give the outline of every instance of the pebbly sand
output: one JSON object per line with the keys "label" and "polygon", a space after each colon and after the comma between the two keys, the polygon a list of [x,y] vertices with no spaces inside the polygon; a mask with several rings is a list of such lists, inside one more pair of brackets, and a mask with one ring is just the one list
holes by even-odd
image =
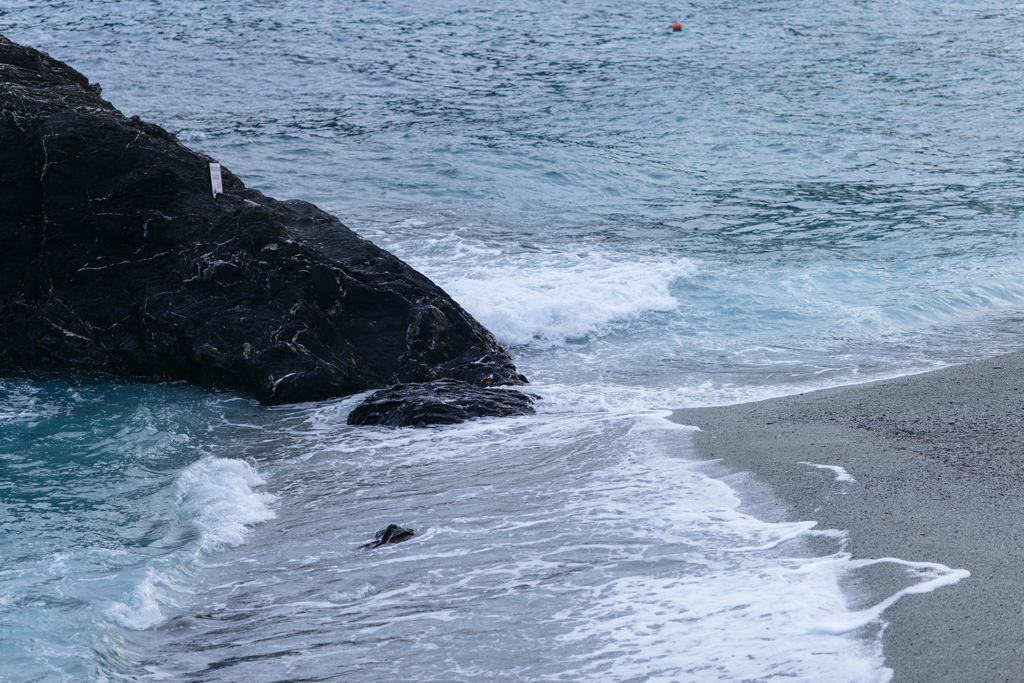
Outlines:
{"label": "pebbly sand", "polygon": [[[760,516],[818,521],[818,528],[849,530],[847,549],[855,558],[897,557],[906,560],[934,562],[971,571],[971,577],[926,594],[907,594],[882,615],[889,625],[883,637],[886,665],[894,670],[893,682],[956,683],[1024,681],[1024,351],[928,373],[733,406],[675,411],[673,420],[702,429],[693,436],[699,457],[718,461],[723,473],[746,479],[751,491],[766,484],[772,493]],[[867,575],[858,586],[866,607],[903,587],[896,571]],[[836,471],[808,466],[803,462],[843,467],[856,481],[837,481]]]}

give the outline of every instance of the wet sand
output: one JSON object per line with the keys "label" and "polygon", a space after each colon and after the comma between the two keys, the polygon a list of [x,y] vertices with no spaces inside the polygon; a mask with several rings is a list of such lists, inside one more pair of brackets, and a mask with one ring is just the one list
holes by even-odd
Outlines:
{"label": "wet sand", "polygon": [[[882,616],[889,625],[883,636],[886,665],[894,669],[894,683],[1024,681],[1024,353],[1017,353],[928,373],[733,406],[675,411],[674,421],[700,427],[694,438],[699,457],[717,460],[722,473],[746,479],[752,490],[766,484],[772,494],[766,517],[818,521],[818,528],[849,530],[847,549],[855,558],[897,557],[906,560],[934,562],[971,571],[969,578],[926,594],[904,596]],[[864,604],[886,597],[903,586],[896,571],[877,572],[860,580]],[[812,467],[800,461],[844,467],[856,482],[836,481],[836,471]]]}

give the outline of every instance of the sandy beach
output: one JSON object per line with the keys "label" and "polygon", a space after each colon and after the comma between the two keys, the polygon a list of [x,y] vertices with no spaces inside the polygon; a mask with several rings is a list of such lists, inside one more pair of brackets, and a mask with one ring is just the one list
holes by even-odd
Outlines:
{"label": "sandy beach", "polygon": [[[984,682],[1024,680],[1024,459],[1024,353],[1015,353],[928,373],[733,406],[676,411],[673,420],[702,429],[693,435],[699,457],[718,461],[716,475],[732,477],[742,491],[768,490],[756,514],[790,520],[817,520],[819,529],[849,530],[847,549],[857,559],[890,557],[941,564],[970,571],[971,577],[926,594],[906,595],[883,614],[889,625],[883,636],[886,665],[895,670],[895,682]],[[898,571],[878,571],[859,579],[860,602],[850,607],[863,608],[903,587]],[[855,481],[839,481],[836,471],[802,463],[843,467]]]}

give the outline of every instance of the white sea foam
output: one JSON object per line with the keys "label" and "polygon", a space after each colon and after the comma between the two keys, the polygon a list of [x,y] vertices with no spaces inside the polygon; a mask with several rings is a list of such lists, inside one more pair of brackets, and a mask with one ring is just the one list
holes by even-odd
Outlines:
{"label": "white sea foam", "polygon": [[[854,561],[844,551],[812,560],[776,555],[778,547],[810,533],[842,537],[842,531],[815,532],[813,521],[778,524],[766,523],[737,511],[738,500],[725,484],[690,471],[677,460],[659,453],[658,440],[649,435],[635,442],[642,452],[601,476],[603,499],[592,491],[576,500],[585,507],[596,505],[626,521],[640,537],[650,533],[652,516],[666,536],[648,550],[645,560],[665,565],[665,570],[641,572],[588,586],[592,599],[564,611],[562,616],[576,626],[562,640],[588,644],[592,648],[576,673],[583,678],[600,677],[607,680],[761,680],[767,677],[789,677],[799,680],[835,680],[835,671],[843,671],[843,681],[872,683],[888,681],[893,672],[882,665],[881,642],[850,639],[845,634],[880,620],[884,610],[905,594],[928,592],[959,581],[969,573],[933,563],[916,563],[890,558]],[[913,571],[912,584],[865,610],[849,611],[839,582],[853,571],[879,563],[898,563]],[[659,545],[682,540],[707,548],[682,554],[659,554]],[[640,420],[631,433],[659,427],[657,420]],[[728,552],[716,559],[712,546]],[[670,571],[674,563],[682,561],[677,571]],[[708,507],[712,500],[724,507]]]}
{"label": "white sea foam", "polygon": [[157,559],[145,569],[144,574],[126,599],[111,606],[107,611],[108,616],[123,627],[137,630],[155,627],[166,619],[161,605],[174,602],[174,597],[190,567],[201,555],[243,543],[252,526],[276,517],[270,505],[276,498],[271,494],[252,489],[266,483],[249,463],[239,460],[206,457],[184,469],[178,476],[176,498],[181,523],[195,527],[200,534],[196,545]]}
{"label": "white sea foam", "polygon": [[[907,593],[931,590],[958,580],[964,573],[937,565],[888,559],[855,561],[841,551],[813,558],[800,539],[814,535],[842,539],[843,532],[816,529],[812,520],[770,524],[740,511],[742,501],[726,483],[702,474],[705,464],[689,459],[688,427],[667,421],[668,412],[540,415],[519,420],[488,420],[429,430],[351,430],[343,425],[344,401],[299,408],[305,430],[288,432],[305,446],[274,462],[275,478],[287,481],[288,513],[315,508],[320,512],[282,535],[258,534],[225,564],[203,562],[201,569],[153,572],[113,615],[121,625],[137,629],[159,625],[166,616],[221,605],[238,613],[232,628],[258,635],[272,632],[280,647],[303,651],[310,628],[342,648],[330,666],[375,680],[439,678],[457,668],[465,677],[481,678],[514,668],[524,680],[760,680],[775,677],[807,681],[834,680],[834,671],[844,671],[844,682],[879,683],[888,679],[878,640],[849,634],[867,624],[869,636],[881,631],[885,608]],[[189,524],[207,513],[186,513],[189,501],[207,500],[204,510],[217,509],[224,497],[250,498],[260,479],[241,462],[205,459],[178,476],[182,515]],[[908,567],[907,587],[867,609],[850,610],[842,586],[855,572],[889,561]],[[414,540],[370,554],[351,551],[386,519],[417,528]],[[235,641],[230,651],[173,651],[179,665],[199,672],[222,658],[258,655],[262,644]],[[381,659],[371,673],[352,664],[398,641],[410,656]],[[284,660],[231,671],[233,676],[284,677],[290,672]],[[199,495],[217,482],[236,494]],[[493,649],[493,632],[508,634],[500,651]],[[288,633],[275,630],[282,619],[291,625]],[[241,606],[266,604],[258,613]],[[238,519],[256,516],[227,510]]]}
{"label": "white sea foam", "polygon": [[819,464],[804,461],[800,461],[797,463],[820,469],[829,470],[835,474],[835,481],[842,482],[850,482],[855,483],[856,479],[849,474],[846,469],[840,466]]}
{"label": "white sea foam", "polygon": [[[348,618],[343,626],[350,660],[378,649],[381,641],[403,642],[415,656],[407,662],[381,662],[379,681],[400,670],[407,677],[430,678],[456,664],[465,676],[482,678],[508,666],[520,667],[521,678],[535,680],[762,680],[774,677],[806,681],[831,680],[842,670],[844,683],[880,683],[892,676],[883,661],[879,639],[852,637],[849,632],[870,624],[880,633],[884,609],[907,593],[928,591],[957,581],[964,573],[939,565],[888,560],[854,561],[843,551],[813,558],[799,540],[813,535],[834,539],[839,548],[845,532],[818,529],[812,520],[770,524],[740,511],[741,500],[726,483],[702,474],[703,463],[687,459],[690,428],[667,421],[668,412],[542,415],[515,421],[485,421],[434,430],[340,432],[330,406],[311,408],[314,440],[332,444],[333,457],[296,458],[290,478],[308,482],[290,493],[298,499],[334,500],[323,495],[345,485],[344,510],[352,524],[372,525],[385,512],[428,531],[403,546],[351,560],[326,560],[334,592],[314,597],[300,589],[277,603],[292,616],[320,624],[343,605]],[[865,610],[850,610],[841,585],[854,571],[892,561],[909,567],[908,587]],[[303,539],[293,539],[303,550],[297,557],[314,577],[327,556],[309,560]],[[494,628],[510,635],[499,656],[491,646]],[[368,476],[376,482],[373,495],[362,496]],[[447,658],[432,653],[440,641],[447,643]],[[309,529],[313,539],[323,537],[324,530]],[[367,590],[367,575],[379,589]],[[546,655],[532,652],[541,643]]]}
{"label": "white sea foam", "polygon": [[633,258],[629,254],[567,253],[522,256],[503,255],[496,266],[493,257],[481,259],[474,254],[459,251],[456,263],[424,268],[443,288],[506,345],[552,345],[600,333],[649,313],[675,311],[680,303],[670,292],[670,285],[681,278],[692,277],[697,271],[696,263],[686,258],[671,259]]}
{"label": "white sea foam", "polygon": [[168,584],[166,575],[153,568],[149,568],[146,572],[144,577],[124,602],[115,603],[107,612],[107,616],[125,628],[140,630],[153,627],[163,622],[165,617],[160,604],[166,600]]}
{"label": "white sea foam", "polygon": [[205,553],[242,543],[249,532],[250,526],[274,518],[275,514],[269,504],[276,498],[270,493],[253,491],[254,487],[265,483],[253,467],[244,461],[208,457],[187,467],[179,476],[177,499],[181,515],[200,531],[200,549]]}
{"label": "white sea foam", "polygon": [[[610,679],[677,680],[761,680],[775,676],[804,681],[836,680],[836,671],[843,671],[843,682],[882,682],[890,680],[893,671],[882,665],[881,641],[858,641],[845,635],[881,620],[884,610],[906,595],[925,593],[959,582],[970,573],[933,563],[915,563],[892,558],[857,561],[844,552],[795,566],[792,560],[754,561],[730,571],[700,576],[657,577],[637,576],[618,580],[601,588],[600,597],[587,610],[588,617],[567,638],[604,642],[605,653],[622,653],[600,668],[585,669],[583,673],[601,672]],[[882,562],[898,564],[915,571],[918,582],[863,610],[849,612],[837,584],[852,571]]]}
{"label": "white sea foam", "polygon": [[811,631],[830,634],[847,633],[879,619],[884,611],[905,595],[919,595],[931,592],[945,586],[951,586],[969,578],[972,573],[966,569],[953,569],[937,562],[913,562],[895,557],[882,557],[877,559],[848,560],[846,569],[855,569],[880,564],[897,564],[915,572],[921,583],[911,585],[894,593],[877,604],[865,609],[827,618],[815,626]]}
{"label": "white sea foam", "polygon": [[971,575],[967,569],[956,569],[937,563],[907,561],[898,558],[886,557],[887,558],[852,560],[845,561],[844,569],[848,570],[884,564],[893,564],[902,566],[915,573],[919,582],[902,589],[871,607],[863,610],[830,616],[814,626],[810,631],[830,634],[841,634],[850,632],[880,618],[883,612],[905,595],[929,593],[939,588],[955,584]]}

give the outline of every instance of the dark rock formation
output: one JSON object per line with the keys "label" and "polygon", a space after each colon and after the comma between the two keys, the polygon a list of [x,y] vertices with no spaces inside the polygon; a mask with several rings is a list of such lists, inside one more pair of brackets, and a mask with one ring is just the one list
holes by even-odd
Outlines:
{"label": "dark rock formation", "polygon": [[394,524],[390,524],[385,529],[378,531],[375,535],[375,540],[360,546],[360,549],[370,549],[378,547],[385,544],[402,542],[408,540],[413,537],[414,533],[413,529],[404,528]]}
{"label": "dark rock formation", "polygon": [[453,424],[480,417],[502,417],[534,414],[532,396],[517,391],[498,388],[479,388],[457,380],[440,380],[429,383],[415,384],[400,384],[373,394],[349,414],[348,425],[416,426],[421,427],[436,424]]}
{"label": "dark rock formation", "polygon": [[249,188],[224,168],[224,194],[212,197],[208,157],[192,151],[159,126],[121,115],[79,72],[39,51],[0,38],[0,370],[74,367],[152,381],[181,380],[244,391],[266,404],[322,399],[394,384],[452,378],[478,386],[524,383],[507,353],[492,335],[427,278],[343,226],[336,218],[303,201],[277,201]]}

